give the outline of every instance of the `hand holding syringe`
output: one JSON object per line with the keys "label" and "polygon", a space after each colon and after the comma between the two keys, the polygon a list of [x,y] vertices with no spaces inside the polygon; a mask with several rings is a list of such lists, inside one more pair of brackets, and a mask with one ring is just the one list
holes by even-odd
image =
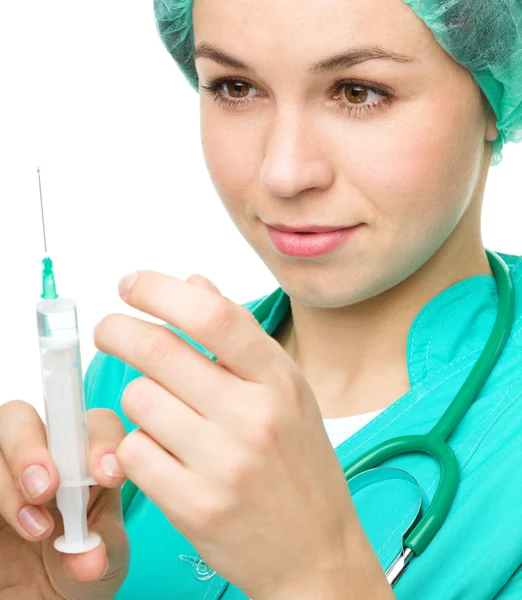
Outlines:
{"label": "hand holding syringe", "polygon": [[[47,427],[32,404],[21,400],[14,400],[0,404],[0,590],[13,590],[18,597],[39,600],[56,596],[67,600],[91,600],[95,598],[113,598],[125,579],[129,564],[129,546],[121,512],[121,487],[125,480],[125,476],[103,470],[105,458],[113,458],[126,433],[123,424],[114,411],[94,409],[84,414],[82,382],[74,302],[53,297],[52,264],[48,258],[44,262],[44,296],[37,309],[46,399]],[[90,536],[87,528],[87,517],[90,527],[98,533]],[[66,534],[53,543],[61,533],[61,520]],[[89,450],[86,441],[86,423],[89,436]]]}

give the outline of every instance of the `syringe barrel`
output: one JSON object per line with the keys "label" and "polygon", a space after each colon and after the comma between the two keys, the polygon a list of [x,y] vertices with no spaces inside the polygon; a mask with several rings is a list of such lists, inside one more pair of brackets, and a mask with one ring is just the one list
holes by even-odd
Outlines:
{"label": "syringe barrel", "polygon": [[74,300],[63,298],[44,300],[37,303],[37,319],[49,448],[59,473],[62,486],[92,485],[88,467],[88,440],[85,415],[85,402],[79,340],[76,305]]}

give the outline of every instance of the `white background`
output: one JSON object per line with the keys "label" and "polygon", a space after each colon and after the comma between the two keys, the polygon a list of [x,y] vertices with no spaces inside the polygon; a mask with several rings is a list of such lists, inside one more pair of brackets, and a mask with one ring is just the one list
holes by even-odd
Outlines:
{"label": "white background", "polygon": [[[91,337],[95,324],[110,312],[122,312],[154,321],[123,303],[116,292],[120,276],[137,269],[152,269],[184,279],[194,272],[206,275],[227,296],[240,303],[268,294],[279,286],[275,279],[231,223],[209,178],[200,145],[198,94],[192,89],[162,45],[155,28],[151,0],[95,0],[80,3],[67,0],[0,0],[0,353],[0,404],[15,398],[31,402],[43,416],[40,364],[36,332],[35,306],[41,292],[41,261],[44,254],[37,172],[38,164],[41,170],[48,249],[55,266],[58,295],[77,301],[84,372],[96,351]],[[490,170],[483,215],[483,237],[485,246],[504,253],[522,254],[520,173],[522,145],[506,145],[504,162]]]}

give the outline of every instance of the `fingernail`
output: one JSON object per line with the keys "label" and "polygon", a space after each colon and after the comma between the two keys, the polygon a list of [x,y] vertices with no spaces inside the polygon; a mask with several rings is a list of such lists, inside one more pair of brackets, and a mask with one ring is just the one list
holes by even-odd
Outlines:
{"label": "fingernail", "polygon": [[132,287],[136,281],[138,277],[138,271],[127,274],[120,281],[118,286],[120,295],[124,297],[129,293]]}
{"label": "fingernail", "polygon": [[51,482],[50,477],[46,469],[38,465],[33,465],[27,468],[26,468],[21,477],[22,484],[27,494],[31,498],[36,498],[46,491]]}
{"label": "fingernail", "polygon": [[119,465],[116,458],[115,454],[105,454],[100,461],[100,466],[105,475],[112,477],[124,477],[124,474]]}
{"label": "fingernail", "polygon": [[24,506],[19,513],[18,519],[24,530],[30,535],[36,537],[42,534],[50,527],[51,523],[47,517],[36,507],[32,506]]}

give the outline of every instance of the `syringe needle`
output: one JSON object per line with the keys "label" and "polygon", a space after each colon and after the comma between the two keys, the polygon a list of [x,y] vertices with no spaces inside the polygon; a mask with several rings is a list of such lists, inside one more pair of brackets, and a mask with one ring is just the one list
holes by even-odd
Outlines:
{"label": "syringe needle", "polygon": [[41,203],[42,223],[43,226],[44,244],[46,258],[48,255],[47,251],[46,238],[45,227],[44,216],[43,205],[42,192],[41,185],[40,170],[38,165],[38,171],[37,169],[38,175],[39,184],[40,198]]}

